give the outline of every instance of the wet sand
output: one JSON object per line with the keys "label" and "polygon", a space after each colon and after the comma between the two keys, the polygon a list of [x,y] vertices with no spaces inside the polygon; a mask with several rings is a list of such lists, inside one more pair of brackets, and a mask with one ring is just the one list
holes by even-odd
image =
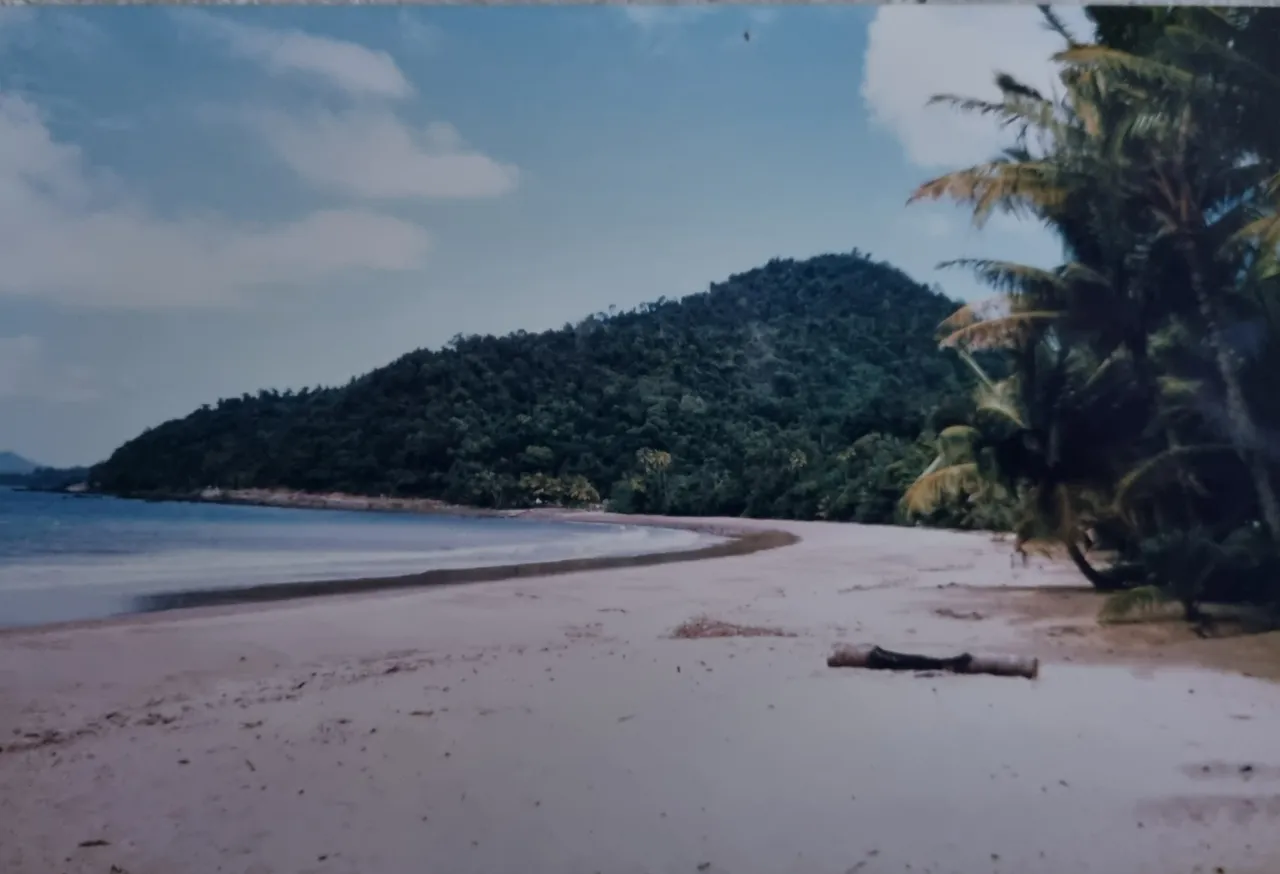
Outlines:
{"label": "wet sand", "polygon": [[[456,585],[622,568],[661,565],[732,556],[741,556],[798,542],[797,534],[779,530],[732,531],[696,521],[675,524],[674,520],[663,527],[688,529],[708,536],[706,545],[676,551],[594,556],[535,562],[462,568],[441,568],[400,576],[273,583],[251,586],[192,589],[135,598],[138,613],[146,613],[185,608],[295,600],[301,598]],[[557,510],[544,513],[543,518],[579,522],[617,523],[623,518],[606,514]],[[653,521],[652,517],[625,517],[638,519]]]}
{"label": "wet sand", "polygon": [[[1073,569],[1044,562],[1012,567],[1007,548],[984,536],[914,529],[709,520],[721,530],[785,530],[801,542],[749,555],[436,588],[180,611],[148,617],[0,635],[0,871],[13,874],[214,872],[383,874],[387,872],[768,872],[1105,872],[1111,874],[1280,871],[1280,749],[1275,742],[1280,685],[1196,666],[1199,641],[1151,641],[1120,651],[1121,631],[1094,628]],[[926,652],[1031,652],[1043,659],[1040,679],[906,675],[826,668],[825,657],[838,640]],[[674,629],[702,617],[789,634],[677,640]],[[1248,645],[1274,652],[1270,635]]]}

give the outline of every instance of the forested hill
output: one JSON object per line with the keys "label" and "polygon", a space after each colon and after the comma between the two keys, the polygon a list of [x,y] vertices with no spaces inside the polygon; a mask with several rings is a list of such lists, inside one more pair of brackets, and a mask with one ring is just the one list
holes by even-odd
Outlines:
{"label": "forested hill", "polygon": [[604,497],[620,510],[888,521],[904,488],[931,460],[933,444],[921,439],[939,405],[967,395],[959,363],[936,348],[935,329],[956,304],[890,266],[857,253],[774,261],[681,300],[663,300],[617,315],[595,315],[556,331],[458,338],[440,351],[418,350],[337,389],[271,392],[225,400],[143,433],[93,470],[94,488],[117,493],[172,493],[209,487],[266,487],[422,496],[481,506],[520,506],[537,500],[585,504]]}

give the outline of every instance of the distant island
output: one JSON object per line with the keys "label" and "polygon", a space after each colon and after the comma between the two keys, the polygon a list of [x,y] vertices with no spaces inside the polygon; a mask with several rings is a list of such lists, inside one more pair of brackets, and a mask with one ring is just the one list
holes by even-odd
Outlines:
{"label": "distant island", "polygon": [[57,468],[41,465],[11,451],[0,451],[0,487],[6,487],[39,490],[64,490],[83,486],[89,478],[90,468],[86,466],[66,468]]}
{"label": "distant island", "polygon": [[[417,350],[338,388],[270,391],[219,401],[133,438],[91,471],[94,490],[133,496],[194,496],[204,489],[274,489],[433,499],[461,505],[506,509],[544,504],[607,505],[617,511],[887,522],[900,519],[900,497],[935,455],[934,433],[969,414],[970,378],[957,358],[937,348],[935,329],[959,304],[887,264],[856,251],[801,260],[778,259],[680,300],[661,299],[628,312],[593,314],[558,330],[502,336],[457,336],[441,350]],[[953,525],[978,524],[964,501],[937,510]]]}
{"label": "distant island", "polygon": [[37,469],[39,465],[11,451],[0,451],[0,475],[26,475]]}

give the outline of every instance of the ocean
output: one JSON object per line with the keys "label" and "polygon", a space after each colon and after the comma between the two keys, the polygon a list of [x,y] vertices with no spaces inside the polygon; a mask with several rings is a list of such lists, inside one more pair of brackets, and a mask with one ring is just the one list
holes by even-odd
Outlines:
{"label": "ocean", "polygon": [[100,618],[139,611],[155,596],[200,589],[245,587],[264,584],[393,576],[438,569],[491,566],[601,556],[624,556],[700,548],[716,539],[686,531],[636,526],[574,523],[514,518],[482,518],[352,511],[291,509],[173,502],[142,502],[105,497],[26,492],[0,488],[0,627]]}

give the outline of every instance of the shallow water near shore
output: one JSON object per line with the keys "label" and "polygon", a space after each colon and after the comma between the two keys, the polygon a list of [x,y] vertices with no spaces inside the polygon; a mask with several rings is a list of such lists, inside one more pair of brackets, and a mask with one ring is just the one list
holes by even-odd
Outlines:
{"label": "shallow water near shore", "polygon": [[700,548],[717,540],[687,530],[535,520],[135,501],[0,489],[0,627],[100,618],[148,609],[155,596],[196,589],[229,589],[282,583],[407,575],[426,571],[608,556],[626,556]]}

